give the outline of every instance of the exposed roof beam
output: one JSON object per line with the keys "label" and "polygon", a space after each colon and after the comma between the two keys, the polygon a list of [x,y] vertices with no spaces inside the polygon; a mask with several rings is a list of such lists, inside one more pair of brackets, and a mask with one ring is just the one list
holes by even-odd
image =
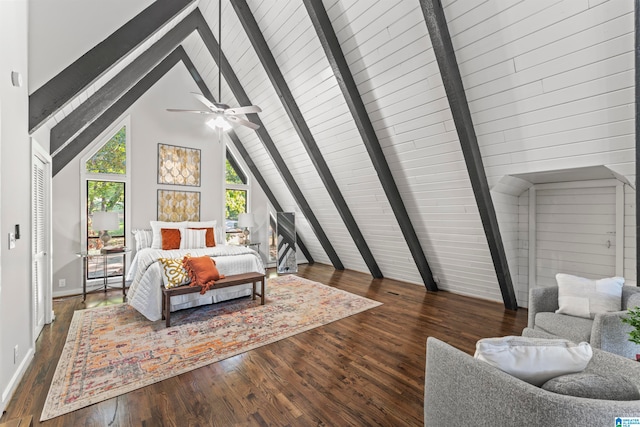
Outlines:
{"label": "exposed roof beam", "polygon": [[[249,154],[241,142],[236,133],[233,130],[227,133],[228,135],[241,157],[242,157],[252,173],[254,177],[265,193],[269,201],[276,211],[281,212],[285,211],[279,203],[260,172],[256,164],[254,163]],[[296,242],[298,246],[310,264],[314,264],[314,259],[298,233],[296,232],[297,239]]]}
{"label": "exposed roof beam", "polygon": [[50,140],[50,152],[53,154],[75,135],[85,127],[96,117],[101,114],[138,80],[185,39],[188,35],[194,31],[197,23],[196,15],[192,12],[149,48],[135,59],[113,78],[99,89],[95,93],[52,128]]}
{"label": "exposed roof beam", "polygon": [[66,68],[29,96],[29,131],[33,132],[46,120],[97,79],[124,56],[133,50],[148,38],[159,28],[168,22],[196,0],[156,0],[152,4]]}
{"label": "exposed roof beam", "polygon": [[[81,135],[82,139],[74,140],[57,155],[53,157],[53,176],[69,162],[74,158],[89,144],[119,117],[144,93],[181,60],[204,95],[213,102],[216,102],[213,96],[190,59],[182,47],[179,46],[172,52],[133,88],[122,97],[122,101],[113,106],[107,113],[96,120]],[[282,210],[282,208],[234,131],[230,131],[228,135],[244,159],[255,178],[265,193],[271,204],[278,210]],[[309,263],[313,264],[314,260],[305,245],[301,237],[297,233],[297,243]]]}
{"label": "exposed roof beam", "polygon": [[374,278],[383,278],[382,273],[368,245],[327,164],[293,96],[268,46],[254,17],[245,0],[231,0],[232,5],[257,55],[266,71],[277,94],[313,164],[330,196],[337,210],[361,255]]}
{"label": "exposed roof beam", "polygon": [[[248,114],[250,120],[261,127],[255,131],[272,159],[281,176],[307,220],[335,269],[342,270],[344,267],[338,256],[303,194],[294,179],[286,163],[282,157],[260,118],[257,114]],[[238,102],[243,106],[252,105],[252,103],[238,79],[223,52],[222,55],[221,64],[217,63],[219,46],[217,41],[206,21],[197,8],[196,11],[202,22],[197,28],[207,48],[219,67],[226,81]]]}
{"label": "exposed roof beam", "polygon": [[54,177],[61,170],[116,120],[164,75],[182,59],[186,57],[186,51],[180,46],[172,52],[154,68],[140,80],[115,103],[110,107],[87,127],[75,138],[66,145],[53,158],[52,173]]}
{"label": "exposed roof beam", "polygon": [[434,291],[438,290],[423,250],[394,179],[351,72],[349,68],[331,22],[321,1],[311,0],[303,0],[306,8],[332,68],[347,104],[350,110],[391,207],[415,262],[427,290]]}
{"label": "exposed roof beam", "polygon": [[496,215],[487,180],[465,92],[443,10],[439,0],[420,0],[425,20],[443,81],[452,114],[461,145],[465,161],[483,225],[503,299],[505,307],[512,310],[517,310],[517,302]]}

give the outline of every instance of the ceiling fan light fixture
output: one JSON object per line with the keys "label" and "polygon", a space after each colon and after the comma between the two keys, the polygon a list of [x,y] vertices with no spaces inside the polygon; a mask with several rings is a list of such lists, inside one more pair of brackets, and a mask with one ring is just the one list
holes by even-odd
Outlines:
{"label": "ceiling fan light fixture", "polygon": [[216,130],[220,129],[225,132],[231,130],[232,128],[231,124],[221,115],[218,115],[218,116],[207,121],[206,124],[213,129]]}

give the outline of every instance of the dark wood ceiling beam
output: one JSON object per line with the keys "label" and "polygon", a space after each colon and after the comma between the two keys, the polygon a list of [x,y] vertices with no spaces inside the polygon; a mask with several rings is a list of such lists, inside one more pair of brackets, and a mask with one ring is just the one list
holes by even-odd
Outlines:
{"label": "dark wood ceiling beam", "polygon": [[311,160],[356,246],[374,278],[383,278],[382,273],[367,243],[328,166],[298,106],[296,101],[287,84],[254,17],[245,0],[231,0],[232,5],[256,53],[268,75],[270,80]]}
{"label": "dark wood ceiling beam", "polygon": [[29,132],[36,130],[41,124],[94,82],[105,72],[148,38],[155,32],[191,4],[195,0],[157,0],[148,7],[59,73],[29,96]]}
{"label": "dark wood ceiling beam", "polygon": [[[303,194],[294,179],[286,163],[282,157],[261,120],[258,114],[248,114],[249,119],[260,126],[256,133],[273,161],[277,169],[311,227],[335,269],[343,270],[344,266]],[[207,48],[219,67],[236,100],[243,106],[253,105],[242,86],[224,54],[221,55],[221,65],[218,61],[219,46],[217,41],[206,21],[197,8],[196,11],[202,23],[198,25],[198,30]]]}
{"label": "dark wood ceiling beam", "polygon": [[461,77],[447,25],[443,9],[439,0],[420,0],[425,20],[443,81],[456,129],[458,134],[470,179],[486,236],[503,299],[506,308],[514,311],[518,308],[512,281],[495,211],[485,171]]}
{"label": "dark wood ceiling beam", "polygon": [[432,291],[438,290],[425,255],[395,181],[365,107],[352,74],[349,68],[331,22],[321,1],[313,0],[303,0],[306,7],[344,97],[356,124],[373,165],[377,173],[388,200],[427,290]]}
{"label": "dark wood ceiling beam", "polygon": [[[284,210],[271,190],[263,176],[261,174],[256,164],[254,163],[249,154],[243,145],[235,132],[231,130],[228,135],[238,152],[245,162],[256,180],[262,188],[271,204],[277,212],[283,212]],[[309,263],[313,264],[314,260],[299,234],[296,231],[296,243]],[[209,99],[213,102],[213,98]]]}
{"label": "dark wood ceiling beam", "polygon": [[[143,94],[181,60],[203,94],[214,103],[216,101],[182,46],[178,46],[159,64],[133,88],[121,98],[122,102],[119,102],[103,116],[98,117],[82,134],[57,155],[53,157],[53,175],[57,174],[68,162],[74,158],[113,123],[119,117]],[[253,161],[235,133],[231,131],[229,135],[236,148],[243,157],[254,177],[261,187],[272,205],[277,209],[283,210]],[[297,243],[309,263],[313,264],[314,260],[305,245],[301,237],[297,234]]]}
{"label": "dark wood ceiling beam", "polygon": [[101,115],[97,118],[53,157],[52,175],[55,176],[59,172],[114,122],[132,105],[163,76],[182,59],[186,56],[184,49],[180,46],[171,53],[121,97]]}
{"label": "dark wood ceiling beam", "polygon": [[112,79],[99,89],[95,93],[52,128],[50,138],[50,151],[52,155],[75,135],[90,123],[93,119],[101,114],[110,106],[128,89],[182,42],[187,36],[195,30],[197,22],[196,16],[192,12],[149,48],[134,60]]}

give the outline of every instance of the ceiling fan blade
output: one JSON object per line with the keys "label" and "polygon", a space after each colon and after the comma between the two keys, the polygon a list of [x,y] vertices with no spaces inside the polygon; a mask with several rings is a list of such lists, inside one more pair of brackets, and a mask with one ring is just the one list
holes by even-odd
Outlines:
{"label": "ceiling fan blade", "polygon": [[230,116],[226,116],[226,119],[233,125],[241,125],[245,126],[254,130],[256,130],[260,128],[260,126],[247,120],[239,118],[240,117]]}
{"label": "ceiling fan blade", "polygon": [[251,105],[251,106],[228,108],[225,112],[226,115],[236,115],[241,114],[258,113],[262,112],[261,108],[260,107],[255,105]]}
{"label": "ceiling fan blade", "polygon": [[201,114],[214,114],[214,112],[210,111],[198,110],[178,109],[173,109],[169,108],[165,110],[169,112],[183,112]]}
{"label": "ceiling fan blade", "polygon": [[213,111],[218,111],[222,109],[216,105],[204,96],[202,94],[194,92],[191,92],[197,99],[209,108],[209,109]]}

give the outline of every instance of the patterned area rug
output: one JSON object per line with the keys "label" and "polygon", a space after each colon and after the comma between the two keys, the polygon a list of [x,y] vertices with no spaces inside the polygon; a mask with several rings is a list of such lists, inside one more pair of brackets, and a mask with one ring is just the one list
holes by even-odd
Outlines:
{"label": "patterned area rug", "polygon": [[134,309],[125,304],[75,311],[68,334],[43,410],[40,422],[134,390],[148,385],[349,316],[377,306],[381,303],[292,275],[268,279],[266,304],[259,306],[259,301],[246,298],[175,312],[171,317],[173,326],[166,328],[164,321],[150,322]]}

